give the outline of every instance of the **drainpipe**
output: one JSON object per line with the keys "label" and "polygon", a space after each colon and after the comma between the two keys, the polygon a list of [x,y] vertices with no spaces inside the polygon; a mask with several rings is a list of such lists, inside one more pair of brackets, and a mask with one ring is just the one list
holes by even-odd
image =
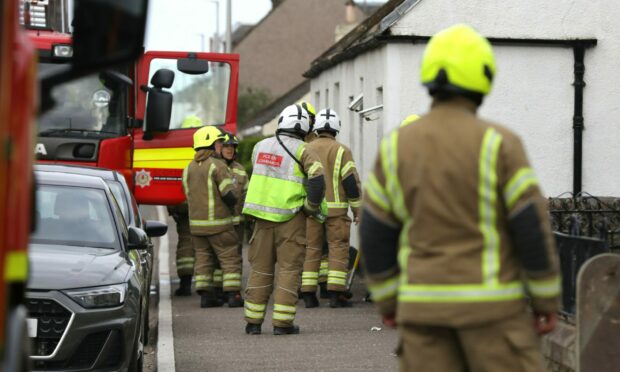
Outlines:
{"label": "drainpipe", "polygon": [[574,143],[573,176],[573,196],[576,197],[582,190],[582,171],[583,149],[583,130],[585,130],[583,112],[583,92],[586,85],[584,80],[585,68],[584,58],[585,52],[585,46],[581,45],[576,45],[573,50],[574,52],[574,75],[575,79],[573,84],[574,88],[574,105],[573,128]]}

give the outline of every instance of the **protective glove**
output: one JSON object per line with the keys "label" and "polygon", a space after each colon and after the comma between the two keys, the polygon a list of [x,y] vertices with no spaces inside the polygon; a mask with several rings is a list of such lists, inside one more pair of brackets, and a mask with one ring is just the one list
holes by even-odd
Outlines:
{"label": "protective glove", "polygon": [[395,328],[397,327],[396,320],[396,315],[394,314],[389,314],[387,315],[383,315],[382,321],[384,325],[391,328]]}
{"label": "protective glove", "polygon": [[551,313],[534,313],[534,328],[538,335],[543,335],[548,333],[554,330],[556,326],[557,322],[557,315],[556,311]]}

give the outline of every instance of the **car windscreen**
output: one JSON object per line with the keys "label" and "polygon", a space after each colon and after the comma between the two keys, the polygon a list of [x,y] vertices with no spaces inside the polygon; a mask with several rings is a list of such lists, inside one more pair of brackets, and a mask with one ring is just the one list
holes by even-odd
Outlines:
{"label": "car windscreen", "polygon": [[102,190],[83,187],[78,187],[47,185],[38,185],[36,193],[36,215],[37,221],[36,230],[31,236],[31,243],[74,246],[79,247],[91,247],[115,249],[120,247],[116,226],[111,213],[106,193]]}
{"label": "car windscreen", "polygon": [[127,202],[124,195],[124,191],[122,186],[120,182],[109,180],[105,180],[106,183],[110,188],[120,208],[126,223],[129,224],[130,220]]}

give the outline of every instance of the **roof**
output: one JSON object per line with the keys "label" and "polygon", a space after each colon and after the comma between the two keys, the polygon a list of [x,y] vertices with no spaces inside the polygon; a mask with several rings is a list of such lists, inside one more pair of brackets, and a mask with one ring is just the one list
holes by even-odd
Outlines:
{"label": "roof", "polygon": [[102,178],[94,176],[57,172],[35,171],[35,175],[36,179],[39,184],[81,187],[94,188],[104,190],[108,188]]}
{"label": "roof", "polygon": [[35,171],[44,172],[55,172],[75,174],[82,175],[86,175],[95,177],[99,177],[105,180],[112,180],[119,181],[119,173],[113,170],[106,169],[102,168],[79,166],[75,165],[53,164],[36,164],[34,167]]}
{"label": "roof", "polygon": [[400,19],[414,6],[418,4],[421,0],[389,0],[361,23],[312,62],[310,68],[302,75],[307,78],[312,78],[317,76],[323,71],[341,62],[352,58],[364,52],[375,48],[387,42],[380,37],[389,32],[389,28]]}

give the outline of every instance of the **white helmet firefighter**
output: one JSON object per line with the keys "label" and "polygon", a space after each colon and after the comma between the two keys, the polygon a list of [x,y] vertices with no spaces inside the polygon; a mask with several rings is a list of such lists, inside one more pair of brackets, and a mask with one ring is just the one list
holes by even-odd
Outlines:
{"label": "white helmet firefighter", "polygon": [[314,126],[314,130],[318,133],[325,131],[332,132],[335,136],[340,132],[341,128],[341,121],[336,111],[328,108],[320,111],[316,116],[316,122]]}
{"label": "white helmet firefighter", "polygon": [[302,138],[307,135],[310,129],[309,114],[300,104],[294,104],[296,105],[291,105],[285,108],[282,112],[279,119],[277,133],[281,133],[284,132],[293,134]]}

